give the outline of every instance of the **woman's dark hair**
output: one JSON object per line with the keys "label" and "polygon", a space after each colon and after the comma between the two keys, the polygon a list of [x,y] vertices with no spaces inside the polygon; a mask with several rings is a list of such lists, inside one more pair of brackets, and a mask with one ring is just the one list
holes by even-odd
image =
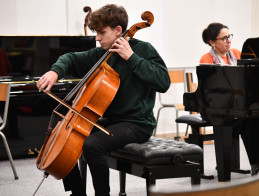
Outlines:
{"label": "woman's dark hair", "polygon": [[108,26],[109,26],[112,28],[114,28],[118,26],[118,25],[122,27],[122,32],[126,31],[128,23],[128,16],[126,11],[122,6],[118,6],[114,4],[108,4],[93,12],[89,15],[89,20],[88,27],[93,31],[97,31]]}
{"label": "woman's dark hair", "polygon": [[212,40],[216,40],[219,34],[221,29],[226,28],[228,29],[228,27],[220,23],[212,23],[210,24],[209,24],[207,28],[203,30],[202,37],[203,41],[207,44],[210,45],[209,41]]}

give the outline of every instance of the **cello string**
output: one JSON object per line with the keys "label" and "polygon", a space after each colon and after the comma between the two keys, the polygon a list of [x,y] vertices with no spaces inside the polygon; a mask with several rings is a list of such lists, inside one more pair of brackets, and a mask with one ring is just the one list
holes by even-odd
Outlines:
{"label": "cello string", "polygon": [[[67,102],[71,101],[71,100],[75,95],[82,87],[86,82],[93,74],[101,64],[105,61],[107,62],[110,57],[111,57],[112,53],[108,49],[105,53],[97,62],[85,75],[81,80],[81,81],[77,83],[75,87],[67,94],[63,100],[63,101],[67,103]],[[126,30],[122,35],[121,37],[125,38],[129,36],[129,30]],[[58,111],[61,107],[62,105],[60,101],[59,103],[53,111],[53,112]],[[53,113],[49,124],[50,125],[54,124],[53,123],[54,117]],[[135,30],[134,31],[135,33]]]}
{"label": "cello string", "polygon": [[[71,99],[74,95],[74,94],[78,92],[79,90],[92,75],[103,62],[108,60],[108,58],[111,53],[108,48],[108,50],[105,53],[97,62],[89,71],[90,72],[87,72],[80,82],[73,88],[63,100],[66,101],[70,101]],[[122,37],[126,38],[128,35],[129,30],[127,30],[122,34],[121,38]],[[109,48],[112,49],[112,48],[113,47]]]}
{"label": "cello string", "polygon": [[[97,62],[85,75],[81,80],[80,82],[76,84],[76,85],[66,96],[63,100],[65,102],[71,101],[71,100],[74,96],[81,88],[92,75],[103,62],[108,60],[108,58],[111,53],[108,49],[105,53]],[[126,38],[128,35],[129,30],[127,30],[122,34],[121,38],[122,37]],[[53,110],[56,110],[57,111],[61,106],[59,103],[58,106]]]}
{"label": "cello string", "polygon": [[[63,100],[64,103],[71,101],[71,100],[74,96],[82,87],[86,82],[92,75],[97,69],[106,59],[110,54],[109,50],[108,49],[105,53],[90,70],[81,80],[79,83],[77,83],[75,87],[67,94]],[[49,125],[49,127],[52,127],[53,122],[54,118],[54,113],[60,109],[63,104],[59,101],[58,101],[59,103],[53,111],[52,114]]]}
{"label": "cello string", "polygon": [[[75,87],[67,94],[63,100],[63,102],[67,103],[67,102],[71,101],[71,100],[74,96],[82,87],[86,82],[92,75],[99,66],[98,63],[101,59],[102,61],[100,62],[103,62],[110,52],[108,50],[102,57],[90,70],[81,80],[79,83],[77,83]],[[53,112],[58,111],[61,107],[63,104],[62,105],[60,101],[58,101],[59,103],[53,111],[52,114],[49,125],[50,128],[53,124],[54,116]],[[103,59],[104,57],[104,60]]]}
{"label": "cello string", "polygon": [[66,107],[71,110],[82,118],[98,128],[102,131],[108,135],[112,136],[112,133],[101,126],[95,123],[88,119],[72,107],[59,98],[53,94],[49,92],[45,91],[44,91],[46,94],[53,98],[61,104],[65,106]]}
{"label": "cello string", "polygon": [[108,49],[106,52],[97,62],[90,70],[91,71],[87,72],[80,82],[72,89],[64,99],[64,101],[70,101],[76,92],[77,93],[80,89],[85,83],[92,75],[102,63],[107,58],[110,53]]}

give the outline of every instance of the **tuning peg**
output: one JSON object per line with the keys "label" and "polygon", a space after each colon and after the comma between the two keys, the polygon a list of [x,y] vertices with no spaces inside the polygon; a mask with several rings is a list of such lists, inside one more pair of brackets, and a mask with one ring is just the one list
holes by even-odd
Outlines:
{"label": "tuning peg", "polygon": [[40,151],[36,148],[34,148],[34,151],[38,153],[38,155]]}
{"label": "tuning peg", "polygon": [[30,155],[31,155],[35,154],[29,147],[27,154]]}

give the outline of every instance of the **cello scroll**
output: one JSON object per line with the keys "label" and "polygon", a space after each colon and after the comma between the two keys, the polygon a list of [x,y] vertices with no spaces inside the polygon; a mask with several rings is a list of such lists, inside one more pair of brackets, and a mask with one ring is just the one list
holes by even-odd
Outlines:
{"label": "cello scroll", "polygon": [[133,37],[137,31],[144,28],[149,27],[153,24],[154,19],[154,15],[149,11],[144,11],[146,12],[143,12],[141,16],[142,20],[144,20],[148,22],[143,22],[137,23],[131,26],[130,28],[125,35],[124,38],[128,37],[133,38]]}
{"label": "cello scroll", "polygon": [[87,36],[87,32],[88,18],[90,14],[92,11],[92,10],[89,6],[85,6],[83,9],[84,12],[88,14],[86,15],[85,19],[84,28],[85,36]]}

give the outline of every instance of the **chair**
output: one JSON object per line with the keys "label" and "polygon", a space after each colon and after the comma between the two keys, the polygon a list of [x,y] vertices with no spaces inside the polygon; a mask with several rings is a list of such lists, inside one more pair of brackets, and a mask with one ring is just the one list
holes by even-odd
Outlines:
{"label": "chair", "polygon": [[[213,134],[206,134],[205,132],[205,127],[210,126],[211,126],[211,124],[203,119],[201,118],[200,114],[199,114],[195,112],[191,112],[190,114],[184,115],[177,118],[175,119],[176,123],[182,123],[187,124],[187,126],[185,136],[189,135],[188,136],[185,140],[186,142],[196,144],[200,146],[203,150],[203,142],[206,141],[213,140]],[[186,82],[187,92],[195,92],[197,88],[197,84],[193,82],[193,77],[191,72],[187,72],[189,73],[186,73]],[[211,175],[209,176],[204,175],[204,158],[200,163],[202,167],[201,174],[203,175],[200,177],[207,179],[214,179],[214,176]],[[191,126],[192,132],[193,133],[188,135],[188,127]],[[202,131],[202,127],[203,129],[204,131]]]}
{"label": "chair", "polygon": [[1,131],[4,129],[7,122],[8,109],[9,105],[10,89],[10,84],[6,84],[0,83],[0,100],[1,102],[5,102],[4,107],[2,123],[0,129],[0,134],[3,140],[6,151],[7,152],[14,175],[14,176],[17,181],[18,177],[13,161],[11,153],[5,136],[3,132]]}
{"label": "chair", "polygon": [[[184,106],[182,103],[178,103],[166,102],[164,97],[162,93],[158,93],[159,102],[161,105],[162,106],[158,109],[157,118],[157,123],[159,123],[159,119],[161,110],[167,108],[175,108],[176,116],[177,119],[178,117],[178,111],[184,111]],[[169,70],[169,74],[171,82],[171,86],[173,84],[178,84],[182,83],[184,88],[185,88],[185,80],[184,75],[185,71],[183,69],[181,70]],[[179,134],[179,126],[177,122],[176,124],[176,135],[175,139],[178,140],[180,139]],[[156,133],[157,127],[154,131],[154,135],[156,135]]]}
{"label": "chair", "polygon": [[[193,76],[191,72],[187,72],[186,75],[186,84],[187,92],[195,92],[197,88],[197,83],[194,83],[193,80]],[[199,125],[201,125],[199,129],[199,133],[202,134],[206,134],[206,130],[205,127],[210,126],[211,126],[211,125],[203,120],[202,120],[201,124]],[[186,137],[188,133],[188,129],[189,125],[188,123],[185,135]],[[200,118],[200,115],[192,115],[195,116],[196,120],[198,119],[196,117]],[[197,112],[190,112],[190,114],[197,114]],[[211,139],[207,139],[209,140],[213,140],[213,138]],[[203,127],[203,129],[200,128]]]}
{"label": "chair", "polygon": [[[189,121],[191,119],[195,120],[196,123],[200,123],[200,127],[198,129],[200,134],[205,133],[206,133],[205,128],[207,126],[211,126],[208,123],[203,120],[201,121],[203,122],[198,121],[200,120],[200,115],[197,114],[197,112],[190,112],[190,114],[195,114],[193,115],[184,115],[184,117],[180,117],[181,120],[180,120],[177,118],[176,122],[179,123],[185,123],[187,122],[181,122],[183,118],[184,121],[186,116],[186,119],[187,117]],[[193,81],[193,77],[192,72],[187,72],[186,74],[185,72],[186,82],[185,80],[186,86],[186,92],[195,92],[197,88],[197,83],[194,83]],[[188,124],[188,122],[187,125],[185,135],[186,137],[188,134],[188,129],[191,124]],[[203,127],[203,130],[200,128]]]}
{"label": "chair", "polygon": [[259,192],[259,176],[254,176],[256,177],[250,177],[247,179],[241,179],[237,182],[231,182],[222,184],[212,184],[207,186],[199,187],[194,187],[190,190],[177,190],[173,191],[167,190],[168,191],[156,189],[156,187],[151,187],[150,192],[150,196],[209,196],[217,196],[221,195],[228,196],[258,196]]}
{"label": "chair", "polygon": [[[187,92],[195,92],[197,88],[197,84],[193,82],[193,76],[191,72],[187,72],[186,75],[186,86]],[[188,123],[187,125],[185,135],[186,137],[188,133],[188,129],[190,125]],[[190,114],[194,114],[197,112],[190,112]]]}

